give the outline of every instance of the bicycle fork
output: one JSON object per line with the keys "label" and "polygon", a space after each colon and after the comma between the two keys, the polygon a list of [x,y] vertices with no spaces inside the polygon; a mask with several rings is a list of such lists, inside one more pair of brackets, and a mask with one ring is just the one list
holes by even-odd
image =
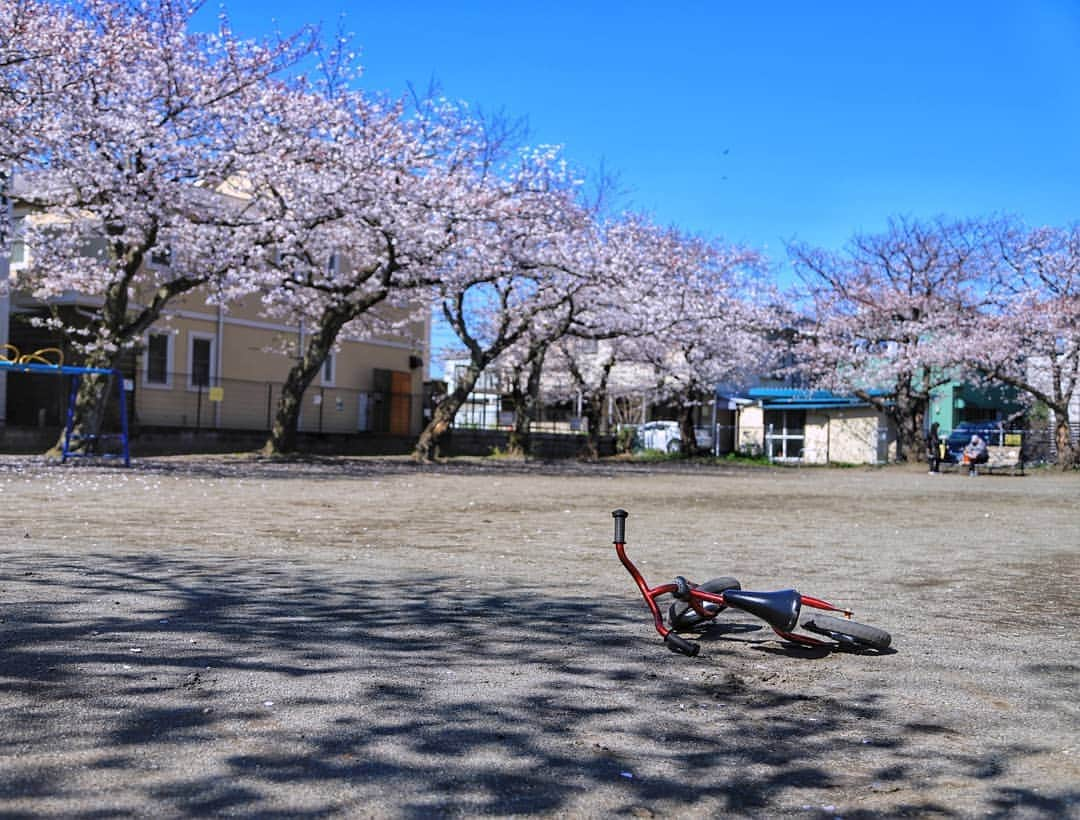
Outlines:
{"label": "bicycle fork", "polygon": [[[692,657],[697,655],[701,647],[696,643],[686,640],[665,626],[656,598],[662,595],[674,593],[679,589],[676,583],[669,583],[650,588],[639,571],[626,555],[625,548],[625,523],[629,513],[622,509],[616,509],[612,514],[615,524],[614,546],[621,562],[635,582],[653,616],[655,628],[670,649]],[[703,593],[703,597],[714,599],[718,603],[723,604],[723,598]]]}

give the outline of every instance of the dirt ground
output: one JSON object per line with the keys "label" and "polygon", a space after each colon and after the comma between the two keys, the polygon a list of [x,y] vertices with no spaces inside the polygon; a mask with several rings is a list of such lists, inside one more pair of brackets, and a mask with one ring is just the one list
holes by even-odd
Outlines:
{"label": "dirt ground", "polygon": [[[687,817],[1080,817],[1080,654],[1074,632],[1080,611],[1080,475],[932,476],[913,469],[796,469],[471,461],[421,468],[404,461],[355,459],[283,464],[238,457],[141,460],[130,470],[0,457],[0,815],[7,817],[426,817],[430,816]],[[857,619],[891,631],[895,652],[880,655],[811,651],[788,646],[753,618],[728,612],[701,635],[702,654],[693,659],[670,653],[660,642],[634,586],[613,553],[611,511],[629,509],[628,550],[652,583],[735,574],[749,590],[788,587],[851,606]]]}

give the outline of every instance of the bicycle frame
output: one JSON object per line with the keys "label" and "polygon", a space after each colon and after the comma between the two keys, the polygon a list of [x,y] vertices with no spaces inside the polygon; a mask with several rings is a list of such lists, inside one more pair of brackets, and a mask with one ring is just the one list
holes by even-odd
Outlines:
{"label": "bicycle frame", "polygon": [[612,512],[615,523],[614,547],[621,563],[634,580],[653,617],[656,630],[671,650],[693,656],[698,653],[699,645],[681,637],[665,625],[656,599],[668,593],[685,602],[699,615],[707,619],[715,617],[718,612],[709,612],[703,607],[706,602],[739,609],[762,619],[783,639],[808,646],[836,646],[831,642],[793,632],[802,606],[829,612],[837,612],[850,619],[853,612],[812,596],[804,595],[793,589],[765,593],[736,590],[714,593],[699,590],[679,575],[674,582],[650,587],[639,570],[625,553],[625,521],[629,514],[620,509]]}

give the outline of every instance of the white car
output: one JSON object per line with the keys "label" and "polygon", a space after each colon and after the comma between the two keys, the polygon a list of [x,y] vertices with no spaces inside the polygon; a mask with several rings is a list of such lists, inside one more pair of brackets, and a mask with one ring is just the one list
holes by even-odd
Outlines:
{"label": "white car", "polygon": [[[656,420],[638,426],[636,433],[636,448],[646,450],[657,450],[668,453],[678,453],[681,447],[681,434],[679,422],[672,420]],[[710,450],[712,446],[712,437],[707,427],[695,427],[696,447],[706,450]]]}

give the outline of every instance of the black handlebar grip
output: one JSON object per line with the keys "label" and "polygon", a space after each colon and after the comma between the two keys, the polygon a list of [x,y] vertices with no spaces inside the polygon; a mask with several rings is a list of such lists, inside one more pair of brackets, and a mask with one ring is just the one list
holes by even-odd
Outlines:
{"label": "black handlebar grip", "polygon": [[617,509],[611,513],[615,521],[614,538],[614,543],[619,544],[625,544],[625,523],[629,513],[622,509]]}
{"label": "black handlebar grip", "polygon": [[673,632],[668,632],[664,639],[665,643],[671,651],[681,653],[691,657],[697,656],[700,650],[700,645],[685,639]]}

